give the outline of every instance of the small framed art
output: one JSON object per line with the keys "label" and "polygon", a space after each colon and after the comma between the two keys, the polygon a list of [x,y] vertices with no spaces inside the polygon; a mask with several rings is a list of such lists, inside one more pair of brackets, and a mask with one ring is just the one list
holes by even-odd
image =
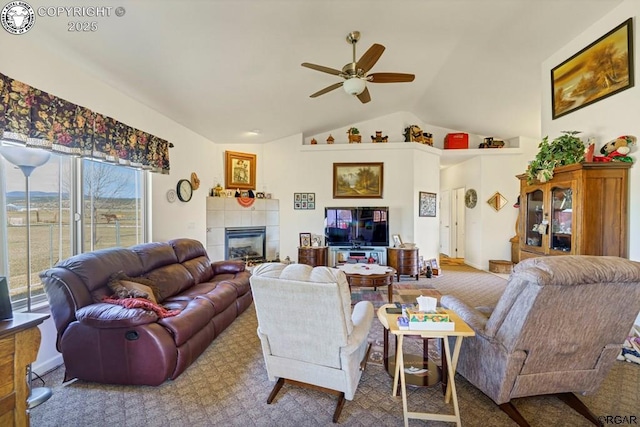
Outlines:
{"label": "small framed art", "polygon": [[394,245],[394,247],[399,248],[401,247],[403,243],[401,238],[399,234],[394,234],[393,233],[392,238]]}
{"label": "small framed art", "polygon": [[304,232],[306,233],[299,233],[300,247],[307,247],[311,246],[311,233]]}
{"label": "small framed art", "polygon": [[419,217],[435,217],[436,215],[437,197],[436,193],[423,192],[421,190],[419,193]]}
{"label": "small framed art", "polygon": [[294,193],[294,209],[299,210],[311,210],[315,209],[315,193]]}

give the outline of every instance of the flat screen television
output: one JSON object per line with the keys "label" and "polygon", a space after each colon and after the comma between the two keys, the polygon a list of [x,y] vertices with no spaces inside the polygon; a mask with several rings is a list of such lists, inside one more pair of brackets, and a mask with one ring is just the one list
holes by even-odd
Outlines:
{"label": "flat screen television", "polygon": [[325,207],[325,225],[324,232],[326,244],[329,246],[389,246],[389,226],[388,207]]}

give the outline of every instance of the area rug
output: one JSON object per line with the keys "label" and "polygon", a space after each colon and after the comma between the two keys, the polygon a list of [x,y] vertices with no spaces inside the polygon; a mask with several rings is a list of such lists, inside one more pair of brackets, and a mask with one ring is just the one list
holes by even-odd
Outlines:
{"label": "area rug", "polygon": [[[439,299],[443,295],[452,295],[473,306],[494,306],[507,285],[507,280],[490,273],[462,264],[447,264],[443,263],[441,275],[431,278],[421,277],[417,280],[405,277],[393,284],[393,302],[408,303],[415,302],[420,295],[431,296]],[[352,305],[362,300],[372,302],[376,310],[388,302],[387,288],[383,287],[376,289],[371,288],[353,287],[352,292]],[[383,365],[383,327],[374,315],[374,322],[369,335],[369,340],[372,345],[368,363]],[[429,358],[439,365],[440,361],[440,340],[430,340],[428,348]],[[405,351],[417,354],[422,354],[422,340],[405,340]],[[395,350],[394,339],[390,338],[389,354],[394,354]]]}

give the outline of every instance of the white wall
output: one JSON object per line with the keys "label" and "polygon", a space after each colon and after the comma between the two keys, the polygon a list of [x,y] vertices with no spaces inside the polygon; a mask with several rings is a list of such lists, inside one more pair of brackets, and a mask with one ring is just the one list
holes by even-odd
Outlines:
{"label": "white wall", "polygon": [[[358,144],[337,143],[333,145],[322,144],[315,146],[303,145],[302,135],[296,135],[266,144],[264,157],[265,171],[264,180],[275,198],[280,199],[280,255],[283,259],[287,256],[296,261],[299,233],[306,232],[323,235],[324,208],[328,206],[389,206],[390,234],[400,234],[405,242],[415,242],[420,249],[420,254],[428,258],[437,257],[439,242],[437,218],[418,218],[417,200],[419,191],[438,192],[439,172],[439,156],[429,151],[429,147],[407,143],[373,144],[369,142]],[[383,199],[334,199],[332,194],[333,166],[337,162],[384,162]],[[293,192],[314,192],[316,197],[316,210],[293,210]]]}
{"label": "white wall", "polygon": [[[592,135],[597,140],[596,151],[606,142],[620,135],[634,135],[640,138],[640,122],[637,115],[640,110],[640,86],[638,82],[640,47],[638,40],[638,31],[637,18],[640,14],[640,2],[633,0],[626,0],[622,4],[593,25],[542,63],[541,71],[542,79],[542,133],[553,138],[558,137],[563,130],[577,130],[582,131],[581,137],[585,140]],[[630,17],[634,17],[633,31],[634,35],[634,65],[636,80],[635,86],[631,88],[556,119],[552,121],[552,113],[550,83],[550,70]],[[629,259],[640,262],[640,189],[640,166],[636,164],[630,169],[629,214]],[[637,164],[639,158],[638,154],[639,146],[632,148],[631,155]],[[635,322],[640,326],[640,314]]]}
{"label": "white wall", "polygon": [[[465,208],[465,242],[464,255],[466,263],[479,269],[488,270],[490,259],[511,260],[511,244],[508,240],[515,235],[515,226],[518,210],[513,208],[519,193],[519,181],[515,176],[525,172],[528,162],[534,158],[539,141],[524,137],[511,139],[511,144],[520,148],[517,153],[504,155],[481,155],[442,170],[440,178],[440,191],[461,188],[476,190],[478,197],[477,205],[474,209]],[[487,204],[487,200],[498,191],[507,199],[507,205],[497,212]],[[452,239],[451,245],[455,245]]]}
{"label": "white wall", "polygon": [[[578,130],[583,132],[579,135],[585,140],[592,136],[597,139],[596,149],[597,155],[601,146],[608,141],[624,134],[640,136],[640,122],[637,115],[640,110],[640,87],[638,83],[638,57],[640,53],[640,43],[638,43],[637,17],[634,27],[634,50],[636,81],[636,86],[556,119],[552,120],[550,81],[550,70],[630,17],[640,16],[640,2],[633,0],[627,0],[545,61],[541,66],[542,80],[542,133],[553,138],[559,136],[563,130]],[[630,208],[629,249],[629,259],[640,260],[640,223],[637,219],[640,215],[640,167],[636,164],[630,170],[630,181],[629,204]],[[637,161],[639,146],[632,148],[631,156]]]}
{"label": "white wall", "polygon": [[[153,215],[152,240],[164,240],[179,237],[190,237],[205,242],[206,196],[215,175],[221,175],[222,161],[215,158],[214,144],[202,137],[100,81],[76,65],[63,60],[53,52],[46,51],[30,42],[29,37],[18,37],[5,34],[1,35],[3,57],[0,72],[28,84],[80,105],[110,116],[127,124],[163,138],[175,144],[175,148],[170,149],[171,174],[167,175],[152,174],[152,205]],[[63,362],[55,347],[55,327],[49,318],[40,328],[43,337],[37,360],[34,364],[34,369],[38,374]],[[166,190],[175,187],[179,179],[188,178],[194,170],[202,180],[201,189],[195,192],[192,201],[188,203],[176,202],[172,204],[166,200]]]}

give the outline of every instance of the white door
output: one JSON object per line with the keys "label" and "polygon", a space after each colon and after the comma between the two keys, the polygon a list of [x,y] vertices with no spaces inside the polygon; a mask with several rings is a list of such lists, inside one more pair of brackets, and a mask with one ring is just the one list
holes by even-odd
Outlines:
{"label": "white door", "polygon": [[464,200],[465,192],[465,188],[459,188],[454,190],[455,196],[452,200],[452,213],[453,213],[451,226],[452,230],[452,241],[455,242],[455,247],[452,251],[454,258],[464,258],[465,246],[465,205]]}
{"label": "white door", "polygon": [[451,257],[451,210],[451,190],[441,191],[440,198],[440,253],[445,255]]}

